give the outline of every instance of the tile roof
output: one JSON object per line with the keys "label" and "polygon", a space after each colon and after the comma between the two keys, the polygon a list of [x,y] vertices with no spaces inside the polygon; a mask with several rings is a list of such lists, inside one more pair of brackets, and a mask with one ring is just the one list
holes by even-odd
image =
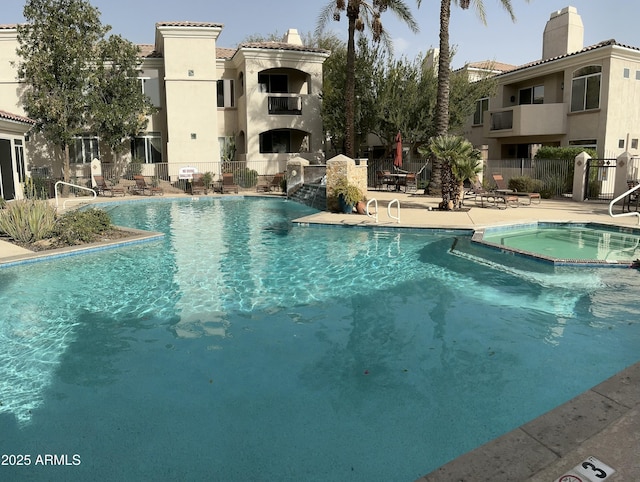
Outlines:
{"label": "tile roof", "polygon": [[29,118],[1,110],[0,111],[0,119],[8,120],[22,123],[27,124],[34,124],[37,122]]}
{"label": "tile roof", "polygon": [[484,70],[492,70],[501,72],[505,72],[516,69],[517,66],[510,64],[503,63],[495,61],[486,60],[484,61],[480,61],[468,63],[466,66],[468,68],[476,68]]}
{"label": "tile roof", "polygon": [[217,28],[223,28],[224,26],[223,24],[210,22],[183,21],[172,21],[168,22],[156,22],[156,28],[160,26],[188,27],[194,27]]}
{"label": "tile roof", "polygon": [[285,50],[306,52],[325,53],[330,53],[329,51],[323,49],[306,47],[302,45],[298,45],[281,42],[276,42],[271,41],[267,42],[252,42],[244,43],[240,44],[239,48],[257,48],[279,50]]}
{"label": "tile roof", "polygon": [[160,58],[163,56],[155,50],[155,45],[151,44],[138,44],[137,46],[139,49],[139,56],[145,58]]}
{"label": "tile roof", "polygon": [[578,51],[557,56],[552,58],[534,61],[517,67],[507,72],[504,72],[497,75],[503,75],[514,72],[523,70],[532,67],[545,64],[554,61],[570,57],[609,46],[617,46],[637,51],[640,51],[640,47],[636,47],[618,43],[615,39],[610,39],[585,47]]}

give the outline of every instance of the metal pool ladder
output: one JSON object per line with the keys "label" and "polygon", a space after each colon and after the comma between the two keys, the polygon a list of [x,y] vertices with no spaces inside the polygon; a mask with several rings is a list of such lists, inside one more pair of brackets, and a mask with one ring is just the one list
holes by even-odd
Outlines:
{"label": "metal pool ladder", "polygon": [[614,199],[609,203],[609,214],[611,217],[638,216],[638,225],[640,225],[640,212],[636,211],[631,211],[614,214],[612,210],[615,203],[621,200],[632,193],[640,188],[640,183],[628,190]]}
{"label": "metal pool ladder", "polygon": [[[392,219],[396,219],[398,224],[400,221],[400,204],[398,199],[393,199],[388,203],[387,209],[388,217]],[[377,199],[373,198],[367,202],[366,209],[366,215],[371,218],[374,218],[376,223],[378,223],[378,204]],[[397,204],[397,216],[393,216],[391,212],[391,208],[394,203]],[[374,215],[370,214],[369,206],[373,203],[375,207]]]}

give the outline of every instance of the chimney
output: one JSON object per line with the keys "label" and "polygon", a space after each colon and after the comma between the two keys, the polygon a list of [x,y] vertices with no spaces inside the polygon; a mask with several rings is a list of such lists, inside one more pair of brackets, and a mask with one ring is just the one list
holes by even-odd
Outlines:
{"label": "chimney", "polygon": [[300,36],[298,33],[297,29],[290,28],[284,36],[283,41],[285,43],[302,46],[303,44]]}
{"label": "chimney", "polygon": [[572,53],[582,50],[584,46],[584,27],[580,16],[575,7],[568,6],[551,14],[544,30],[542,60]]}

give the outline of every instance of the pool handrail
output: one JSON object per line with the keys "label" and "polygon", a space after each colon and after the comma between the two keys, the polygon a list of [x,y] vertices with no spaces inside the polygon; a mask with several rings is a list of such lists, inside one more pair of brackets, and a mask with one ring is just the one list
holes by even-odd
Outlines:
{"label": "pool handrail", "polygon": [[[398,199],[394,197],[389,203],[387,207],[387,209],[388,217],[392,219],[396,219],[398,224],[399,222],[400,224],[400,203]],[[397,204],[397,216],[393,216],[391,212],[391,208],[394,203]]]}
{"label": "pool handrail", "polygon": [[[94,189],[88,188],[84,186],[77,185],[63,181],[57,181],[54,186],[55,200],[55,204],[57,209],[59,207],[58,190],[58,185],[64,185],[81,189],[89,191],[93,193],[93,199],[96,199],[97,195],[96,191]],[[71,200],[66,198],[62,205],[62,209],[66,209],[66,202]],[[83,201],[78,201],[81,202]]]}
{"label": "pool handrail", "polygon": [[[378,206],[377,199],[373,198],[367,202],[366,206],[366,210],[365,210],[367,217],[372,217],[374,218],[376,223],[378,223]],[[373,202],[375,206],[375,210],[374,215],[373,217],[370,212],[369,207]]]}
{"label": "pool handrail", "polygon": [[632,193],[640,188],[640,183],[623,193],[614,199],[609,203],[609,216],[614,217],[637,216],[638,220],[638,225],[640,225],[640,212],[636,211],[631,211],[614,214],[612,210],[615,203],[623,199]]}

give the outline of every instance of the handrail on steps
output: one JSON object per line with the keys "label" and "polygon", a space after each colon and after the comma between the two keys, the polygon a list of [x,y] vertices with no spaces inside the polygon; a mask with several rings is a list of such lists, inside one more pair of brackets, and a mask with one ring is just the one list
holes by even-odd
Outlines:
{"label": "handrail on steps", "polygon": [[[377,199],[373,198],[367,202],[366,209],[366,213],[367,217],[374,217],[376,223],[378,223],[378,206]],[[370,212],[369,207],[373,202],[375,205],[375,211],[373,214],[376,216],[372,216]]]}
{"label": "handrail on steps", "polygon": [[640,183],[628,190],[614,199],[609,203],[609,214],[611,217],[638,216],[638,225],[640,225],[640,212],[636,211],[622,212],[623,213],[614,214],[612,210],[614,204],[632,193],[640,188]]}
{"label": "handrail on steps", "polygon": [[[62,181],[57,181],[54,186],[55,197],[56,207],[57,208],[59,207],[58,190],[58,185],[65,185],[89,191],[93,193],[93,199],[96,199],[97,195],[96,191],[93,189],[85,187]],[[67,201],[71,201],[71,199],[65,199],[62,208],[65,209]]]}
{"label": "handrail on steps", "polygon": [[[389,218],[398,220],[397,221],[397,223],[400,223],[400,203],[398,199],[394,197],[394,199],[390,201],[387,207],[387,210]],[[394,203],[398,204],[397,205],[397,216],[393,216],[391,213],[391,208]]]}

